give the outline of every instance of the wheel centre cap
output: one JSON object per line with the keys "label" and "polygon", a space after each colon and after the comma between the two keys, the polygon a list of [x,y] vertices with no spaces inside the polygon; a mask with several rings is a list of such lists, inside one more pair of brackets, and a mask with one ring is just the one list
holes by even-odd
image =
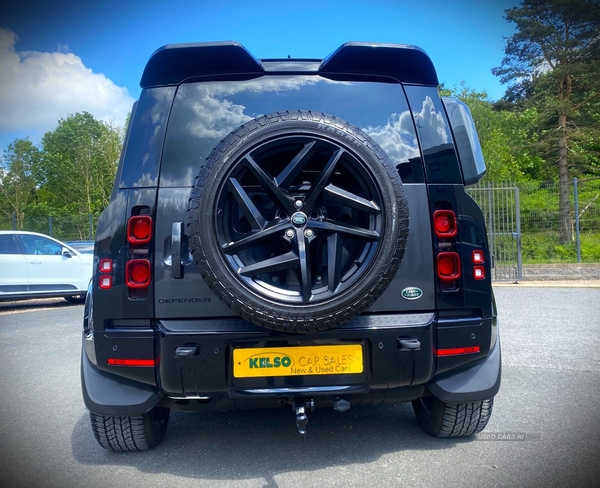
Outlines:
{"label": "wheel centre cap", "polygon": [[306,224],[308,219],[306,215],[301,212],[297,212],[292,215],[292,216],[291,220],[294,226],[297,227],[302,227]]}

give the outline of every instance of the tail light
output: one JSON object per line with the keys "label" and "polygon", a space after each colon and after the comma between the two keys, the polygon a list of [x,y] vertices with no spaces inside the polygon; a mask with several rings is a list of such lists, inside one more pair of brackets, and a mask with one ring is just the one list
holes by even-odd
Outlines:
{"label": "tail light", "polygon": [[485,262],[485,258],[483,250],[474,250],[472,253],[472,263],[474,264],[473,269],[473,276],[475,280],[483,280],[486,278],[485,267],[481,265]]}
{"label": "tail light", "polygon": [[132,259],[127,262],[126,267],[126,283],[128,287],[136,289],[141,288],[146,288],[149,286],[151,278],[151,270],[150,261],[146,259]]}
{"label": "tail light", "polygon": [[440,252],[437,257],[437,264],[438,278],[442,281],[450,281],[457,280],[461,275],[460,258],[457,252]]}
{"label": "tail light", "polygon": [[147,215],[136,215],[138,216],[133,216],[129,219],[127,229],[127,238],[129,243],[134,244],[145,244],[150,241],[152,234],[152,218]]}
{"label": "tail light", "polygon": [[127,223],[126,235],[129,246],[129,257],[125,264],[125,284],[128,290],[128,296],[130,300],[143,300],[147,299],[152,278],[152,267],[150,259],[151,253],[150,249],[153,230],[153,220],[150,215],[150,208],[146,206],[141,206],[132,208],[132,214]]}
{"label": "tail light", "polygon": [[451,238],[457,235],[457,228],[456,217],[455,213],[451,210],[438,210],[434,212],[433,220],[434,218],[434,228],[436,236],[443,239],[447,238]]}
{"label": "tail light", "polygon": [[110,275],[101,275],[99,278],[99,288],[104,290],[112,288],[112,276]]}
{"label": "tail light", "polygon": [[458,290],[460,285],[458,280],[461,276],[461,265],[458,246],[457,247],[458,224],[456,214],[452,209],[452,204],[448,201],[438,201],[435,206],[439,209],[434,211],[433,216],[433,228],[436,240],[436,259],[437,275],[441,292],[452,292]]}
{"label": "tail light", "polygon": [[99,288],[104,290],[111,289],[113,284],[113,278],[112,274],[113,270],[113,263],[112,259],[104,258],[99,261],[98,267],[99,275],[98,284]]}

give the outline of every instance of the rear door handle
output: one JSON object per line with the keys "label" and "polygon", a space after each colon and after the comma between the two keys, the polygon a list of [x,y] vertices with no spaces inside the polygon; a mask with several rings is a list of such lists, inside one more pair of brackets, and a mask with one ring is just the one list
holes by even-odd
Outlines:
{"label": "rear door handle", "polygon": [[30,264],[42,264],[42,261],[29,261]]}
{"label": "rear door handle", "polygon": [[172,277],[175,279],[181,279],[183,276],[181,260],[182,244],[182,240],[183,222],[173,222],[172,226],[171,245],[171,249]]}

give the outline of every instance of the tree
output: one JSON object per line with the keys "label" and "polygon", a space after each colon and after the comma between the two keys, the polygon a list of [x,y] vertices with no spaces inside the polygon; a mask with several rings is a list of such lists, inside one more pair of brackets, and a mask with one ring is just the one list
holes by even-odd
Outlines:
{"label": "tree", "polygon": [[29,139],[17,139],[9,145],[3,156],[3,160],[0,166],[0,194],[2,198],[0,209],[6,216],[16,215],[16,225],[17,229],[23,230],[26,206],[30,203],[35,190],[35,181],[32,174],[33,169],[40,159],[40,151]]}
{"label": "tree", "polygon": [[45,134],[42,141],[43,147],[43,155],[35,173],[38,183],[43,189],[42,195],[45,205],[57,214],[98,214],[109,202],[123,139],[122,129],[114,125],[97,121],[89,112],[81,112],[60,120],[56,129]]}
{"label": "tree", "polygon": [[[442,87],[440,91],[442,95],[454,96],[466,104],[470,109],[478,134],[487,169],[486,178],[491,181],[518,181],[532,175],[533,169],[538,167],[540,162],[539,158],[531,152],[527,143],[535,134],[537,115],[535,108],[531,108],[521,111],[505,110],[498,110],[496,106],[489,98],[487,92],[478,92],[466,86],[463,81],[459,89],[455,88],[451,90]],[[507,104],[507,108],[511,108],[512,104]]]}
{"label": "tree", "polygon": [[505,19],[516,24],[517,32],[508,38],[501,66],[491,70],[504,83],[510,83],[507,95],[512,98],[534,102],[539,108],[539,112],[552,127],[546,134],[553,145],[553,157],[557,161],[559,181],[560,243],[571,241],[572,235],[569,195],[570,152],[574,150],[571,139],[578,127],[573,123],[583,110],[600,98],[600,4],[597,0],[524,0],[519,7],[507,9]]}

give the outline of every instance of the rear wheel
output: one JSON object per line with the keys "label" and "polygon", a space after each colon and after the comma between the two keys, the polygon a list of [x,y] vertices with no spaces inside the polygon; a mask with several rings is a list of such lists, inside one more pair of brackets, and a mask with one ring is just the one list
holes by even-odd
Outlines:
{"label": "rear wheel", "polygon": [[460,437],[469,436],[481,432],[487,425],[491,417],[493,406],[493,399],[475,402],[456,403],[452,404],[444,402],[433,396],[416,399],[412,403],[419,425],[426,433],[436,437]]}
{"label": "rear wheel", "polygon": [[104,449],[115,451],[141,451],[148,450],[158,445],[164,437],[167,427],[170,410],[165,408],[156,407],[149,412],[142,416],[104,416],[90,413],[92,428],[97,441]]}

